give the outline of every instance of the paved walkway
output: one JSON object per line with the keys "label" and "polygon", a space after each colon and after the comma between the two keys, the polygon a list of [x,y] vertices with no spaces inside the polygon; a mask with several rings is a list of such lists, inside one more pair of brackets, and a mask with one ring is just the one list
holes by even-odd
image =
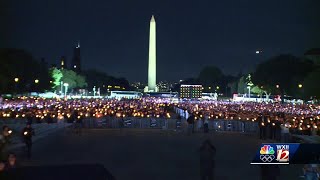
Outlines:
{"label": "paved walkway", "polygon": [[[121,130],[85,130],[81,136],[62,133],[48,136],[46,139],[40,139],[34,146],[33,160],[29,161],[21,161],[25,165],[75,164],[84,163],[101,163],[119,180],[149,179],[158,180],[175,180],[179,179],[188,180],[194,180],[199,179],[199,156],[197,150],[204,139],[210,138],[216,147],[217,151],[216,164],[217,162],[216,175],[217,179],[226,180],[242,179],[251,180],[259,180],[259,166],[249,165],[257,149],[262,141],[254,137],[233,133],[215,133],[208,136],[201,134],[197,134],[190,136],[186,136],[182,134],[168,133],[164,133],[159,130],[141,130],[137,129],[120,131]],[[301,174],[301,166],[296,166],[292,165],[288,166],[283,165],[281,167],[281,178],[293,180],[298,179]]]}
{"label": "paved walkway", "polygon": [[307,135],[297,135],[293,134],[292,136],[301,140],[307,143],[320,143],[320,136],[316,135],[309,136]]}
{"label": "paved walkway", "polygon": [[[33,141],[35,142],[40,139],[45,137],[52,133],[56,132],[66,127],[70,126],[70,124],[64,123],[56,123],[50,124],[42,123],[40,124],[32,124],[32,128],[34,128],[35,132],[35,136],[33,137]],[[13,130],[13,134],[11,139],[11,143],[9,147],[9,151],[10,149],[14,149],[18,147],[24,146],[24,143],[22,143],[21,133],[23,129],[25,126],[25,124],[8,124],[9,128]]]}

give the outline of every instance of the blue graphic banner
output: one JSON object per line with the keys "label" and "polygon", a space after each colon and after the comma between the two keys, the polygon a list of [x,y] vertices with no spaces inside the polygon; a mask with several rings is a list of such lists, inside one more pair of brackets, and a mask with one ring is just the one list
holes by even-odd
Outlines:
{"label": "blue graphic banner", "polygon": [[308,144],[288,143],[271,143],[267,144],[261,144],[257,151],[251,164],[308,164],[315,163],[320,164],[320,144]]}

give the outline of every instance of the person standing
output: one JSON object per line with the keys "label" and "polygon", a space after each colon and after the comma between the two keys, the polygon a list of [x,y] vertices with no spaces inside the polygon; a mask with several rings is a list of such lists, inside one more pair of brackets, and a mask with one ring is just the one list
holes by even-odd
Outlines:
{"label": "person standing", "polygon": [[26,144],[27,150],[27,154],[28,158],[31,158],[31,154],[32,142],[32,136],[35,135],[34,129],[32,128],[30,124],[26,124],[28,125],[23,129],[22,134],[23,139],[25,144]]}
{"label": "person standing", "polygon": [[280,140],[284,143],[288,143],[290,140],[290,136],[289,129],[290,125],[289,122],[283,122],[285,123],[281,125],[281,134],[282,140]]}
{"label": "person standing", "polygon": [[319,168],[317,164],[308,164],[304,166],[303,171],[305,179],[306,180],[318,180],[319,178]]}
{"label": "person standing", "polygon": [[[200,132],[202,131],[203,127],[203,122],[202,118],[199,118],[198,122],[197,120],[197,131]],[[201,116],[200,115],[200,117],[201,117]]]}
{"label": "person standing", "polygon": [[275,124],[275,128],[276,134],[275,132],[276,136],[276,141],[279,141],[280,143],[281,139],[281,124],[279,120],[276,120]]}
{"label": "person standing", "polygon": [[189,136],[193,131],[193,125],[194,119],[194,115],[193,114],[190,116],[189,117],[187,120],[188,124],[188,128],[187,133]]}
{"label": "person standing", "polygon": [[264,131],[264,125],[263,116],[260,114],[258,118],[259,128],[260,139],[263,139]]}
{"label": "person standing", "polygon": [[262,125],[263,133],[263,139],[266,140],[267,136],[268,126],[267,128],[268,124],[268,118],[265,114],[265,116],[263,116],[263,127]]}
{"label": "person standing", "polygon": [[276,125],[274,120],[272,120],[271,123],[271,136],[270,134],[271,137],[270,138],[274,140],[276,140]]}
{"label": "person standing", "polygon": [[10,130],[8,126],[3,126],[3,129],[1,134],[0,135],[0,162],[2,159],[2,161],[6,160],[7,156],[7,146],[9,145],[10,141],[10,136],[12,132],[12,130]]}
{"label": "person standing", "polygon": [[125,126],[123,117],[119,119],[119,124],[120,134],[124,133],[123,132],[123,130],[124,126]]}
{"label": "person standing", "polygon": [[200,148],[200,172],[201,180],[214,180],[214,175],[215,161],[216,149],[212,144],[209,139],[208,139],[204,141]]}
{"label": "person standing", "polygon": [[[5,161],[0,161],[0,175],[1,175],[1,173],[5,171]],[[0,176],[0,177],[1,177],[1,176]]]}
{"label": "person standing", "polygon": [[14,153],[10,153],[8,156],[7,162],[5,166],[5,168],[8,172],[8,170],[13,170],[17,168],[17,164],[16,155]]}
{"label": "person standing", "polygon": [[262,116],[260,113],[258,118],[259,132],[259,136],[261,140],[262,138]]}
{"label": "person standing", "polygon": [[209,123],[208,118],[210,118],[206,115],[205,117],[204,115],[204,133],[208,133],[209,131]]}

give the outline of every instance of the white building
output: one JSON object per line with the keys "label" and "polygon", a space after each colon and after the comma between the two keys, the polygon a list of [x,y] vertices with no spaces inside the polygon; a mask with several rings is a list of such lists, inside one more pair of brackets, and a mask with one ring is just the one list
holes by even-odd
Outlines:
{"label": "white building", "polygon": [[110,98],[120,99],[124,98],[129,99],[136,99],[142,97],[142,93],[134,91],[111,91],[111,93],[109,97]]}

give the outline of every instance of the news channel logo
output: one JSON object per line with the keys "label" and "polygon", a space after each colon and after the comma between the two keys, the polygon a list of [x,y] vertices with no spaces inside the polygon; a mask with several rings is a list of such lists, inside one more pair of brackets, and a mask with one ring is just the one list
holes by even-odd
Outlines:
{"label": "news channel logo", "polygon": [[275,145],[263,145],[260,149],[260,155],[259,157],[262,163],[266,163],[266,164],[270,163],[274,164],[275,163],[289,163],[289,156],[290,152],[289,149],[289,145],[277,145],[273,144]]}

